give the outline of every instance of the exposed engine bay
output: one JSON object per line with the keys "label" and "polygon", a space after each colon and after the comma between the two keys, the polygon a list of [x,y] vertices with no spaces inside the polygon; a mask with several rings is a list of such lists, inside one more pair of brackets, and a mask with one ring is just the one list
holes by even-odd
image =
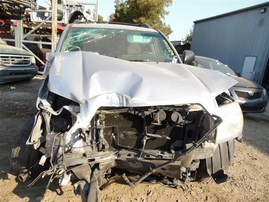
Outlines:
{"label": "exposed engine bay", "polygon": [[[197,170],[199,168],[200,160],[211,157],[217,146],[215,143],[217,126],[221,123],[221,118],[210,114],[199,104],[159,106],[131,107],[99,107],[91,121],[91,126],[88,128],[75,128],[80,119],[79,104],[50,92],[47,105],[43,106],[41,101],[39,106],[41,110],[36,116],[36,123],[32,135],[28,140],[28,144],[34,144],[35,148],[42,152],[39,162],[39,166],[49,165],[47,170],[42,173],[42,175],[51,174],[60,177],[60,185],[66,185],[70,180],[75,178],[78,183],[84,182],[93,184],[92,181],[96,181],[94,190],[97,190],[103,185],[116,175],[121,175],[130,186],[134,186],[152,175],[164,178],[169,178],[178,186],[195,179]],[[128,178],[129,174],[138,176],[134,181]],[[48,102],[52,104],[48,108]]]}

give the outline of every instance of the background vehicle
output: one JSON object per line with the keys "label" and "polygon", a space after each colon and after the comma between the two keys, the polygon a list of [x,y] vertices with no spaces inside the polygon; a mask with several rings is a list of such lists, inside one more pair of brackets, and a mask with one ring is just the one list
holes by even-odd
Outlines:
{"label": "background vehicle", "polygon": [[13,82],[23,80],[28,80],[33,78],[37,73],[37,67],[35,64],[35,59],[33,55],[27,51],[19,48],[14,47],[7,45],[0,37],[0,84],[9,82]]}
{"label": "background vehicle", "polygon": [[266,108],[268,101],[268,96],[265,88],[264,88],[260,85],[252,81],[242,77],[238,76],[228,65],[224,64],[219,61],[218,60],[206,57],[199,56],[195,56],[195,64],[196,66],[208,69],[216,70],[228,75],[234,78],[238,83],[229,89],[231,96],[239,103],[241,107],[243,112],[248,113],[253,112],[257,113],[258,112],[264,112]]}
{"label": "background vehicle", "polygon": [[37,4],[36,5],[36,0],[0,0],[0,19],[17,19],[17,20],[25,18],[25,10],[28,8],[35,8]]}
{"label": "background vehicle", "polygon": [[[89,5],[90,5],[94,4],[92,2],[87,4],[87,1],[71,0],[57,0],[57,22],[61,24],[67,24],[72,23],[76,20],[83,20],[93,22],[96,18],[96,14],[93,10],[89,9]],[[28,20],[32,22],[41,22],[47,18],[49,14],[46,12],[31,12],[33,11],[29,12],[29,18]],[[46,6],[42,5],[37,5],[39,10],[47,10],[51,9],[51,1],[49,0],[43,0],[46,2]]]}
{"label": "background vehicle", "polygon": [[[181,64],[181,60],[173,47],[164,35],[154,29],[147,27],[103,23],[99,24],[91,24],[72,24],[67,26],[60,39],[55,53],[49,55],[46,69],[48,74],[40,91],[37,103],[38,111],[33,118],[29,121],[20,135],[12,151],[11,158],[11,166],[18,174],[18,179],[23,181],[29,176],[39,176],[52,175],[51,179],[58,177],[61,185],[67,185],[71,180],[80,191],[83,199],[98,201],[98,189],[120,175],[131,187],[151,177],[160,180],[167,180],[176,187],[196,179],[199,168],[210,175],[223,177],[232,161],[234,149],[234,139],[242,137],[243,117],[239,105],[224,92],[236,83],[233,79],[221,73]],[[223,81],[215,84],[216,79]],[[190,58],[186,54],[184,61]]]}
{"label": "background vehicle", "polygon": [[[49,16],[47,12],[42,12],[28,11],[37,9],[42,10],[47,10],[51,9],[51,0],[44,0],[47,6],[46,9],[43,4],[39,5],[40,2],[33,0],[0,0],[0,19],[15,19],[17,20],[22,19],[27,22],[40,22]],[[96,13],[88,9],[87,11],[85,6],[88,3],[81,3],[76,0],[57,0],[57,19],[58,23],[66,24],[74,22],[75,20],[83,18],[88,21],[93,21],[96,17]]]}
{"label": "background vehicle", "polygon": [[171,41],[171,42],[175,48],[178,54],[181,54],[179,55],[184,54],[182,53],[186,50],[190,50],[191,44],[189,42],[185,41]]}

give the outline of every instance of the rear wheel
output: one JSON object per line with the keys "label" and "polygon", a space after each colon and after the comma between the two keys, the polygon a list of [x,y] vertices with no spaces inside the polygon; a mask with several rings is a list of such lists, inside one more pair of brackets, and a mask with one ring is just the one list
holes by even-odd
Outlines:
{"label": "rear wheel", "polygon": [[38,165],[38,161],[41,155],[39,151],[34,149],[33,145],[26,145],[26,143],[30,135],[35,121],[35,117],[33,115],[26,123],[21,131],[15,138],[15,142],[11,152],[10,163],[11,167],[13,170],[18,176],[20,181],[25,181],[26,179],[29,175],[31,172],[31,176],[37,176],[38,174],[38,170],[35,165]]}

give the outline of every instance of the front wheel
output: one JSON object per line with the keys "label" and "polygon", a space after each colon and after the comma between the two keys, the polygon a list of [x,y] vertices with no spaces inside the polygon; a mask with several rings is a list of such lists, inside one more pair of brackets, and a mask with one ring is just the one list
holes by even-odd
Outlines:
{"label": "front wheel", "polygon": [[215,181],[220,183],[224,181],[226,181],[228,176],[225,174],[225,170],[226,172],[231,164],[232,164],[234,156],[234,151],[235,139],[219,144],[215,151],[214,152],[212,157],[207,159],[206,158],[206,163],[207,173],[212,176]]}
{"label": "front wheel", "polygon": [[37,176],[39,171],[37,170],[35,165],[38,165],[38,162],[41,155],[39,151],[34,149],[33,145],[27,145],[26,143],[28,139],[31,134],[32,129],[34,125],[35,119],[35,115],[28,120],[19,134],[15,137],[15,141],[11,151],[10,164],[11,167],[15,173],[18,177],[20,181],[25,181],[29,174],[31,173],[31,176]]}

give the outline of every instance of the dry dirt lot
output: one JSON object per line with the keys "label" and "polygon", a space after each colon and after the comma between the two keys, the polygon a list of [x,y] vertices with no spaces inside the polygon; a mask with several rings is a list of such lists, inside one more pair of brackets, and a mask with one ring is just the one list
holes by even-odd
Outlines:
{"label": "dry dirt lot", "polygon": [[[221,184],[216,184],[211,180],[200,182],[193,182],[182,188],[177,189],[168,187],[162,184],[158,184],[140,183],[136,188],[131,188],[127,185],[121,182],[113,183],[99,193],[102,201],[133,202],[148,202],[163,201],[167,202],[192,201],[269,201],[269,111],[267,108],[267,112],[262,114],[249,114],[245,115],[244,138],[244,142],[240,143],[236,142],[236,149],[234,162],[228,173],[230,179],[226,182]],[[25,82],[14,84],[0,85],[0,186],[0,201],[41,201],[45,202],[60,201],[80,201],[80,196],[74,195],[72,186],[59,188],[56,183],[51,184],[47,192],[45,189],[48,179],[43,179],[31,188],[26,188],[30,181],[18,184],[9,164],[10,151],[15,137],[25,121],[35,112],[35,103],[38,89],[41,83],[40,79],[36,78],[30,82]]]}

